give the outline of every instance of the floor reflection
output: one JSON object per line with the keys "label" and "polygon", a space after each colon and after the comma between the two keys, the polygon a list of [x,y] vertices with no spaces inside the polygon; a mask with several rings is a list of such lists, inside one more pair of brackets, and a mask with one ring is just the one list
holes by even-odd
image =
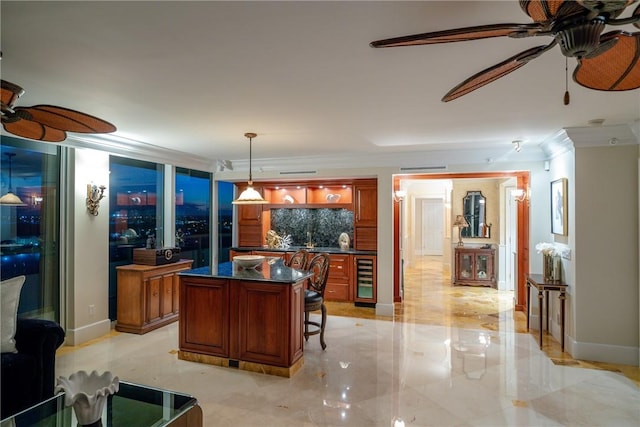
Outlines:
{"label": "floor reflection", "polygon": [[[328,302],[328,313],[336,315],[420,324],[439,325],[470,329],[482,329],[490,331],[508,331],[514,333],[527,333],[525,312],[514,312],[514,293],[510,291],[501,291],[485,287],[451,286],[450,271],[442,264],[442,256],[426,256],[418,258],[414,264],[405,269],[404,286],[404,301],[395,305],[394,319],[375,315],[375,310],[370,308],[355,307],[351,304]],[[543,334],[543,350],[554,363],[559,365],[608,370],[621,373],[636,383],[640,388],[640,367],[577,360],[572,358],[570,354],[561,350],[560,344],[550,334]],[[537,338],[536,330],[529,331]]]}

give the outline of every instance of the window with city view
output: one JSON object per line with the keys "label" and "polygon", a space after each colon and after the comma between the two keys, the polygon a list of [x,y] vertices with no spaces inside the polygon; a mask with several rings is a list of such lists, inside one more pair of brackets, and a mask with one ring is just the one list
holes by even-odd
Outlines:
{"label": "window with city view", "polygon": [[162,246],[163,226],[163,217],[164,165],[114,156],[110,156],[109,207],[110,205],[109,238],[109,315],[112,320],[116,319],[117,309],[117,278],[116,267],[133,263],[133,249],[145,247],[148,239],[158,239],[158,244]]}
{"label": "window with city view", "polygon": [[176,195],[175,214],[176,246],[180,247],[182,258],[193,259],[193,268],[210,265],[211,254],[210,249],[211,185],[211,178],[209,173],[181,168],[176,168]]}
{"label": "window with city view", "polygon": [[60,146],[2,136],[1,140],[2,174],[1,196],[11,192],[20,199],[18,203],[5,203],[4,197],[0,209],[0,238],[1,264],[0,271],[2,280],[22,275],[26,278],[20,294],[18,313],[23,317],[32,317],[60,321],[59,276],[60,220],[59,214]]}

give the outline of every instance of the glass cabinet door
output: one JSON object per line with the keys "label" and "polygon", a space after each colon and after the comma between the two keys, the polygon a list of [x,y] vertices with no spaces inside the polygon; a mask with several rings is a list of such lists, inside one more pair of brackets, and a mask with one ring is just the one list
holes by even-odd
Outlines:
{"label": "glass cabinet door", "polygon": [[460,274],[462,278],[473,278],[473,254],[460,254]]}
{"label": "glass cabinet door", "polygon": [[354,256],[355,272],[355,303],[376,303],[376,260],[375,256],[368,256],[359,255]]}
{"label": "glass cabinet door", "polygon": [[489,257],[486,255],[477,255],[476,262],[476,279],[487,279],[489,276],[488,267]]}

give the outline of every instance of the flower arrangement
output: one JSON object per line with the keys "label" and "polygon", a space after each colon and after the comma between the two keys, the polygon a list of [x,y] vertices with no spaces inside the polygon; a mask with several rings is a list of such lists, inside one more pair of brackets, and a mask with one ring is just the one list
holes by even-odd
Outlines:
{"label": "flower arrangement", "polygon": [[553,243],[539,242],[535,247],[538,253],[542,253],[543,255],[547,255],[554,256],[559,255],[558,249],[556,247]]}

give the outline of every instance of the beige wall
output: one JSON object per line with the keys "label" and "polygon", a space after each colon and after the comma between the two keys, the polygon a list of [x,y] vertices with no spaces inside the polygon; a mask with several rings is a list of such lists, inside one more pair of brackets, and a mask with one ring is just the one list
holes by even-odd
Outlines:
{"label": "beige wall", "polygon": [[575,358],[590,359],[602,351],[602,346],[606,344],[612,357],[621,358],[620,363],[629,363],[635,357],[635,364],[638,364],[638,307],[639,289],[638,266],[639,255],[638,250],[638,167],[639,145],[622,145],[575,149],[575,203],[573,207],[575,222],[575,281],[569,285],[575,286],[574,305],[575,312]]}
{"label": "beige wall", "polygon": [[[67,188],[72,189],[69,194],[67,222],[70,236],[68,253],[74,254],[67,259],[66,268],[67,277],[63,284],[66,288],[66,344],[77,345],[110,332],[110,322],[108,313],[109,265],[108,239],[109,233],[109,153],[87,149],[70,150],[69,162],[71,174]],[[95,216],[89,214],[86,208],[87,184],[107,185],[104,199],[100,202],[99,215]]]}
{"label": "beige wall", "polygon": [[[500,241],[500,184],[504,179],[454,179],[453,184],[451,205],[452,223],[456,216],[463,214],[463,199],[466,195],[468,191],[480,191],[486,199],[486,223],[491,225],[491,231],[490,238],[473,238],[463,237],[462,239],[465,244],[482,245],[491,243],[497,245]],[[457,241],[457,230],[451,240]]]}

